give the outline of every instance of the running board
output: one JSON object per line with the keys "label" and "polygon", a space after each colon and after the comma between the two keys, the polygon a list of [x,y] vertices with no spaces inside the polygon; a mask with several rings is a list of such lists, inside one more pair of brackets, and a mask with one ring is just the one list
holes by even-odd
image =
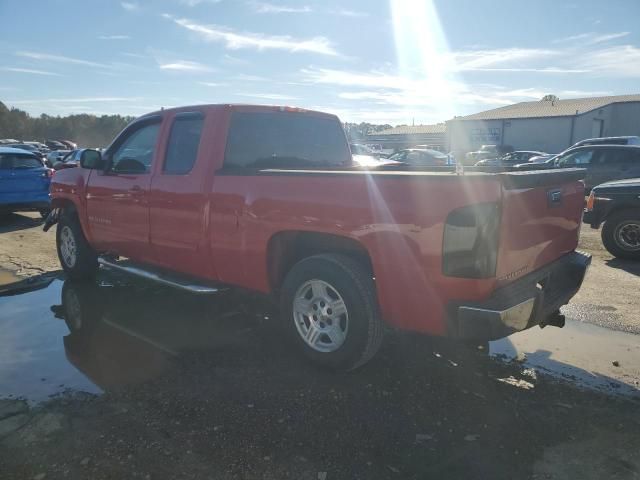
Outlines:
{"label": "running board", "polygon": [[126,260],[122,261],[117,261],[102,257],[98,257],[98,263],[106,268],[122,272],[186,291],[197,294],[210,294],[217,293],[224,289],[209,286],[197,283],[190,279],[175,277],[169,274],[165,274],[139,265],[135,265]]}

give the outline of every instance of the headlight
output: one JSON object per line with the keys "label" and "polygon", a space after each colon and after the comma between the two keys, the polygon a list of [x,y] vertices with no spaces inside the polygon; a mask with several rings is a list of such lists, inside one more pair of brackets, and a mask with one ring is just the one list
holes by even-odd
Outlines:
{"label": "headlight", "polygon": [[444,229],[443,242],[443,274],[448,276],[470,278],[490,278],[495,276],[497,259],[500,218],[500,212],[499,205],[495,203],[488,203],[463,207],[453,211],[448,215]]}

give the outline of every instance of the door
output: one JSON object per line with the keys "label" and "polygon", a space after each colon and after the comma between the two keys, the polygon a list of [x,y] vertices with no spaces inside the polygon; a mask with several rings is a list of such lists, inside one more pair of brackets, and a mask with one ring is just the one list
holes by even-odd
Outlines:
{"label": "door", "polygon": [[600,155],[593,161],[591,166],[590,185],[592,187],[604,183],[608,181],[621,179],[630,178],[633,158],[633,151],[623,148],[607,148],[600,150]]}
{"label": "door", "polygon": [[593,119],[592,128],[592,138],[598,138],[603,136],[604,126],[604,120],[600,119]]}
{"label": "door", "polygon": [[44,169],[40,160],[33,155],[23,154],[2,154],[0,157],[0,204],[49,203],[49,190],[50,178],[48,170]]}
{"label": "door", "polygon": [[172,119],[168,118],[166,123],[171,123],[170,131],[164,152],[159,157],[161,167],[156,168],[151,183],[151,191],[149,196],[150,218],[150,241],[153,254],[153,263],[193,275],[205,277],[209,276],[210,263],[207,259],[208,250],[206,240],[207,197],[204,185],[212,170],[211,157],[201,145],[202,134],[205,117],[200,111],[177,113]]}
{"label": "door", "polygon": [[155,159],[161,123],[160,117],[146,118],[129,126],[118,138],[104,155],[107,165],[105,171],[92,171],[86,191],[88,225],[93,242],[98,249],[145,262],[150,255],[149,248],[149,218],[148,197],[151,180],[151,168]]}

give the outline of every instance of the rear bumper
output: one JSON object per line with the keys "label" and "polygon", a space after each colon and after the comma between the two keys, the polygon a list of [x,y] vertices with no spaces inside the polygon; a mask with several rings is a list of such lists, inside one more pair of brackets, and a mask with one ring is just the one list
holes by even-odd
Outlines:
{"label": "rear bumper", "polygon": [[461,339],[486,340],[501,338],[536,325],[543,326],[551,322],[561,306],[567,303],[579,289],[591,260],[591,255],[575,251],[562,257],[554,262],[498,290],[486,301],[479,303],[453,303],[449,305],[448,330],[450,336]]}

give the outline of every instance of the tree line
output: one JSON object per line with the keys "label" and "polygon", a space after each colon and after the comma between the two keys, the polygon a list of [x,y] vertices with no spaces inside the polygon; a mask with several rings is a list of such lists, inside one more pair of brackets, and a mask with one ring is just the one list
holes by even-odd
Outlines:
{"label": "tree line", "polygon": [[[38,117],[32,117],[26,112],[16,108],[9,108],[0,101],[0,139],[10,138],[22,141],[69,140],[86,147],[106,147],[111,141],[134,117],[118,115],[105,115],[99,116],[88,114],[76,114],[63,117],[44,114]],[[350,141],[354,143],[365,142],[368,134],[392,128],[389,124],[380,125],[363,122],[358,124],[354,123],[345,123],[344,127]]]}
{"label": "tree line", "polygon": [[78,114],[62,117],[43,114],[38,117],[32,117],[26,112],[16,108],[9,108],[0,101],[0,139],[10,138],[22,141],[70,140],[82,146],[91,147],[103,147],[109,144],[112,139],[135,117],[116,115],[103,115],[99,116],[87,114]]}

